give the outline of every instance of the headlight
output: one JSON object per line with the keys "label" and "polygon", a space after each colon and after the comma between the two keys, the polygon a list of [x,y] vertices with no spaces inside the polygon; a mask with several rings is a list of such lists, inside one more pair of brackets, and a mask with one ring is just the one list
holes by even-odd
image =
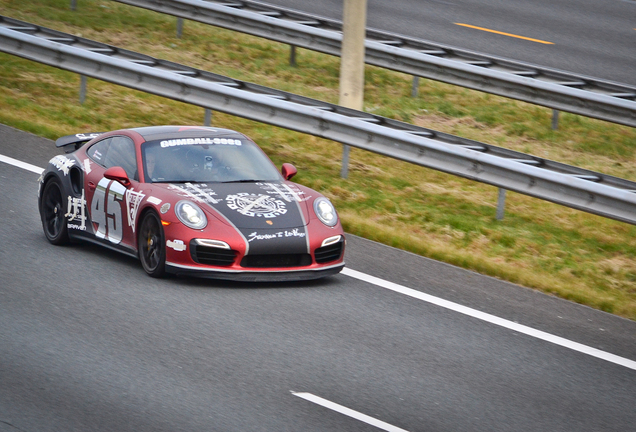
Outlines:
{"label": "headlight", "polygon": [[203,211],[195,204],[193,202],[182,200],[177,203],[175,207],[175,213],[179,220],[185,225],[193,229],[199,230],[205,228],[207,225],[207,219]]}
{"label": "headlight", "polygon": [[337,224],[338,219],[335,208],[327,198],[321,197],[314,201],[314,209],[315,213],[320,220],[326,225],[331,227]]}

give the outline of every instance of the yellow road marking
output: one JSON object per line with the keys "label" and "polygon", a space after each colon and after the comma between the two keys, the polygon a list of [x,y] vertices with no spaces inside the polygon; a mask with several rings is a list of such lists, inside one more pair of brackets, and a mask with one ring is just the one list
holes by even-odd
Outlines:
{"label": "yellow road marking", "polygon": [[454,23],[454,24],[483,31],[489,32],[493,33],[507,36],[535,42],[545,44],[554,44],[554,43],[537,39],[526,37],[508,33],[498,31],[466,24],[460,23]]}

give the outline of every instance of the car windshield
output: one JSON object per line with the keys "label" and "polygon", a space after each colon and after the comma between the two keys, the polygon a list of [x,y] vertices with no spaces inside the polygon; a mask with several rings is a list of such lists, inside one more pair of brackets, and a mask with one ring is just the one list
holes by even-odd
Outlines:
{"label": "car windshield", "polygon": [[254,143],[242,136],[234,136],[230,138],[213,138],[209,137],[197,138],[180,138],[150,141],[143,144],[142,149],[146,182],[177,183],[182,182],[238,182],[261,181],[276,181],[281,180],[281,176],[269,159]]}

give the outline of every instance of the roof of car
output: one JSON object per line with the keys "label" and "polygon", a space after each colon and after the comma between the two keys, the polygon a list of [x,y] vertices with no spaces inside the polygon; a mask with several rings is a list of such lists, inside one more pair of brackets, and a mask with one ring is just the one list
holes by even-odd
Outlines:
{"label": "roof of car", "polygon": [[242,134],[233,130],[228,129],[202,126],[151,126],[147,127],[132,128],[132,130],[138,133],[147,141],[162,139],[200,137],[239,137],[243,138],[246,137]]}

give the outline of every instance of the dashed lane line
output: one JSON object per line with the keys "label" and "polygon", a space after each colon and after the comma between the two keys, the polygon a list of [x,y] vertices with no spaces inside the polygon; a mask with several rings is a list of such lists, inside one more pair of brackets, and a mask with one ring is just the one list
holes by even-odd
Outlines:
{"label": "dashed lane line", "polygon": [[359,412],[312,394],[304,392],[298,392],[290,391],[293,395],[340,413],[368,424],[389,432],[409,432],[405,430]]}

